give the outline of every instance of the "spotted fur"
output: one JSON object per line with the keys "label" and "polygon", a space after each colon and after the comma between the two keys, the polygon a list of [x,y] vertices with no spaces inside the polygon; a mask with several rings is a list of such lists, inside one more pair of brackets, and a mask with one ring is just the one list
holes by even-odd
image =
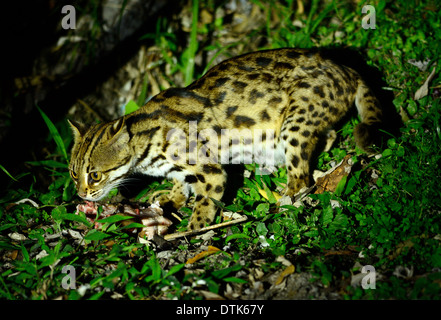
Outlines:
{"label": "spotted fur", "polygon": [[[195,194],[195,202],[189,228],[198,229],[214,220],[216,208],[212,199],[220,200],[226,188],[226,173],[216,151],[208,147],[210,140],[197,138],[205,130],[216,133],[219,149],[226,129],[248,130],[252,131],[272,129],[275,146],[275,157],[278,163],[287,167],[288,179],[286,194],[293,197],[302,187],[310,185],[310,160],[319,139],[344,116],[355,102],[361,121],[354,131],[355,140],[360,147],[368,150],[382,121],[382,113],[379,102],[357,72],[323,57],[320,52],[297,49],[280,49],[251,53],[227,60],[212,68],[201,78],[186,88],[174,88],[163,91],[154,97],[144,106],[135,112],[108,123],[100,123],[90,127],[71,121],[75,139],[70,166],[70,170],[80,197],[89,200],[99,200],[131,174],[138,172],[153,176],[163,176],[174,181],[174,187],[169,196],[160,197],[161,204],[171,203],[175,208],[183,207],[191,191]],[[232,136],[228,144],[228,161],[234,162],[240,159],[238,148],[240,138]],[[168,139],[172,131],[178,132],[178,142]],[[200,161],[197,157],[201,152],[209,161]],[[262,136],[263,143],[268,138],[265,132]],[[198,129],[192,130],[191,124],[195,124]],[[243,138],[244,144],[249,138]]]}

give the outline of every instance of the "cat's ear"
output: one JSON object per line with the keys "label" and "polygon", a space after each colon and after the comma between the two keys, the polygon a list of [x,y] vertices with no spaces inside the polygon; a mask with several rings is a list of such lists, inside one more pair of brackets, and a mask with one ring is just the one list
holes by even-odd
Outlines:
{"label": "cat's ear", "polygon": [[126,149],[129,145],[129,135],[126,129],[125,124],[125,118],[119,118],[110,124],[108,132],[109,134],[109,140],[106,141],[106,147],[108,147],[111,152],[116,153]]}
{"label": "cat's ear", "polygon": [[71,120],[67,120],[71,127],[74,137],[75,141],[76,141],[82,138],[86,132],[87,132],[88,128],[87,126],[81,123]]}
{"label": "cat's ear", "polygon": [[122,128],[124,127],[125,121],[124,117],[123,117],[116,120],[115,123],[112,124],[111,131],[112,136],[115,137],[120,133],[122,132]]}

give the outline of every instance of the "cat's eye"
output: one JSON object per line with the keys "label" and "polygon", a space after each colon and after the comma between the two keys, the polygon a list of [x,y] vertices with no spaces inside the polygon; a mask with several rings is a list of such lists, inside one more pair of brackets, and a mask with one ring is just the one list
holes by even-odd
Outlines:
{"label": "cat's eye", "polygon": [[91,172],[89,175],[90,179],[94,182],[97,182],[101,180],[102,176],[101,172]]}
{"label": "cat's eye", "polygon": [[70,173],[71,173],[71,177],[75,180],[77,180],[78,176],[76,172],[73,170],[71,170]]}

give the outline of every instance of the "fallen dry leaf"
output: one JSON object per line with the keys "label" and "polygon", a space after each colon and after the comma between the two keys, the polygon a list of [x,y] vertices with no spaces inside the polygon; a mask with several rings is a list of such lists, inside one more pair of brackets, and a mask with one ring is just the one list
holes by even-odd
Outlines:
{"label": "fallen dry leaf", "polygon": [[12,232],[14,233],[9,233],[8,236],[13,240],[18,241],[22,241],[27,240],[27,237],[26,236],[22,234],[17,232]]}
{"label": "fallen dry leaf", "polygon": [[289,265],[278,277],[275,282],[275,285],[278,285],[282,283],[286,276],[290,275],[290,274],[294,273],[295,269],[295,266],[293,265]]}
{"label": "fallen dry leaf", "polygon": [[418,100],[428,95],[429,88],[429,84],[433,77],[434,77],[436,69],[436,67],[435,66],[432,70],[432,71],[424,83],[416,92],[414,96],[414,100]]}
{"label": "fallen dry leaf", "polygon": [[404,250],[408,250],[414,247],[415,243],[420,239],[424,239],[428,237],[427,235],[423,234],[419,235],[416,235],[411,237],[396,245],[394,252],[387,257],[391,260],[392,260],[396,259],[403,251]]}
{"label": "fallen dry leaf", "polygon": [[325,256],[344,255],[351,255],[356,254],[352,251],[348,250],[330,250],[325,253]]}
{"label": "fallen dry leaf", "polygon": [[186,264],[192,264],[201,259],[208,256],[220,251],[221,250],[216,247],[212,246],[208,246],[208,249],[187,260]]}
{"label": "fallen dry leaf", "polygon": [[349,175],[352,166],[349,162],[352,156],[347,155],[340,163],[333,168],[329,170],[322,176],[316,179],[316,184],[317,188],[314,194],[320,194],[326,191],[334,192],[342,178]]}
{"label": "fallen dry leaf", "polygon": [[209,291],[203,290],[198,290],[199,294],[200,292],[206,300],[225,300],[225,298],[215,293]]}
{"label": "fallen dry leaf", "polygon": [[[263,189],[262,189],[259,187],[257,187],[258,191],[261,196],[267,200],[269,200],[269,198],[267,192]],[[278,193],[274,191],[270,191],[272,192],[272,194],[277,201],[281,198],[283,197]]]}
{"label": "fallen dry leaf", "polygon": [[235,212],[227,211],[223,211],[222,213],[223,221],[231,221],[242,218],[243,217],[239,214]]}
{"label": "fallen dry leaf", "polygon": [[4,254],[2,258],[6,261],[9,260],[15,260],[17,258],[18,254],[19,251],[17,250],[7,250]]}

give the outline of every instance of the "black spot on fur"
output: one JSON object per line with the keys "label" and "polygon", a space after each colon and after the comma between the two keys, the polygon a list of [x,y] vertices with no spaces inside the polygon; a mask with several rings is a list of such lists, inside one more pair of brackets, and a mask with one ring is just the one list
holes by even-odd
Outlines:
{"label": "black spot on fur", "polygon": [[192,183],[196,183],[198,180],[196,176],[192,175],[187,175],[184,180],[186,182],[192,184]]}
{"label": "black spot on fur", "polygon": [[300,160],[298,156],[294,155],[291,162],[294,167],[297,168],[299,164]]}
{"label": "black spot on fur", "polygon": [[219,135],[221,135],[222,131],[222,128],[218,125],[216,125],[212,127],[215,132]]}
{"label": "black spot on fur", "polygon": [[164,91],[163,90],[162,96],[166,98],[171,98],[175,97],[180,98],[191,98],[196,100],[203,104],[206,107],[210,107],[212,106],[211,101],[207,98],[201,96],[190,90],[183,88],[171,88]]}
{"label": "black spot on fur", "polygon": [[222,77],[224,78],[219,78],[215,80],[214,87],[221,87],[225,85],[225,83],[229,81],[231,79],[227,77]]}
{"label": "black spot on fur", "polygon": [[244,116],[236,116],[234,122],[234,126],[236,127],[245,126],[249,127],[255,125],[255,120],[254,120],[251,118]]}
{"label": "black spot on fur", "polygon": [[310,131],[306,130],[302,132],[302,136],[307,137],[311,136],[310,135]]}
{"label": "black spot on fur", "polygon": [[260,57],[256,58],[256,64],[262,67],[266,67],[274,60],[267,58],[263,57]]}
{"label": "black spot on fur", "polygon": [[300,130],[300,127],[298,126],[294,126],[289,129],[289,130],[293,132],[296,132]]}
{"label": "black spot on fur", "polygon": [[261,74],[255,73],[251,74],[249,74],[248,73],[247,78],[252,81],[257,79],[260,75]]}
{"label": "black spot on fur", "polygon": [[260,113],[260,117],[261,121],[270,121],[271,119],[269,115],[266,110],[264,110]]}
{"label": "black spot on fur", "polygon": [[314,93],[318,95],[322,98],[326,97],[325,96],[325,94],[324,94],[322,86],[314,86],[313,91]]}
{"label": "black spot on fur", "polygon": [[287,51],[286,56],[291,59],[298,59],[302,54],[296,51],[290,50],[291,51]]}
{"label": "black spot on fur", "polygon": [[281,62],[277,62],[279,63],[276,63],[274,68],[277,69],[294,69],[293,65],[289,64],[291,63]]}
{"label": "black spot on fur", "polygon": [[244,71],[251,72],[255,70],[255,68],[250,66],[244,65],[238,65],[237,68]]}
{"label": "black spot on fur", "polygon": [[256,103],[258,99],[262,98],[266,95],[264,93],[260,92],[255,89],[254,89],[250,92],[249,99],[248,101],[252,104],[254,104]]}
{"label": "black spot on fur", "polygon": [[219,104],[223,103],[224,100],[227,94],[227,92],[223,91],[224,92],[220,92],[218,96],[214,99],[214,103],[215,105],[219,105]]}
{"label": "black spot on fur", "polygon": [[299,145],[299,141],[297,139],[293,138],[290,142],[291,146],[295,147]]}
{"label": "black spot on fur", "polygon": [[247,83],[239,81],[234,81],[232,84],[233,90],[238,93],[242,93],[244,90],[248,85]]}
{"label": "black spot on fur", "polygon": [[238,108],[238,106],[231,106],[233,107],[228,107],[227,110],[227,118],[229,118]]}
{"label": "black spot on fur", "polygon": [[209,174],[222,174],[222,170],[213,165],[205,164],[202,168],[203,172]]}
{"label": "black spot on fur", "polygon": [[271,107],[275,107],[282,102],[282,98],[278,97],[272,97],[268,102],[269,106]]}
{"label": "black spot on fur", "polygon": [[[221,71],[225,71],[231,68],[231,64],[227,62],[224,62],[220,64],[217,67],[217,69]],[[211,72],[210,75],[211,76],[213,76]]]}
{"label": "black spot on fur", "polygon": [[298,86],[300,88],[309,88],[312,86],[308,83],[303,81],[299,83]]}

